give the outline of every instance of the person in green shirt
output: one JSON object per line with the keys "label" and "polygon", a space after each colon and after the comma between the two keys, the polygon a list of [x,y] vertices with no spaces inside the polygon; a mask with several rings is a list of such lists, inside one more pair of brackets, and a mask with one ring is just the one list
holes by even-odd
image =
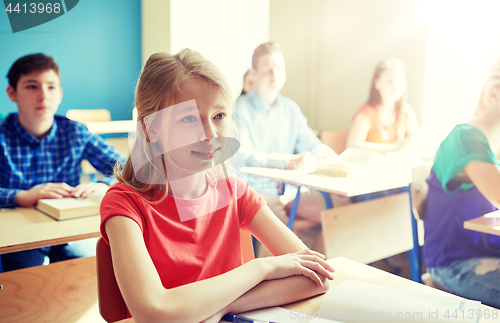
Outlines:
{"label": "person in green shirt", "polygon": [[467,298],[474,299],[500,308],[500,237],[464,229],[463,222],[496,210],[500,207],[500,162],[497,157],[500,138],[500,60],[494,66],[484,86],[474,118],[465,124],[457,125],[441,144],[437,152],[431,173],[427,180],[429,187],[425,217],[425,242],[423,250],[424,262],[434,281],[443,288],[451,292]]}

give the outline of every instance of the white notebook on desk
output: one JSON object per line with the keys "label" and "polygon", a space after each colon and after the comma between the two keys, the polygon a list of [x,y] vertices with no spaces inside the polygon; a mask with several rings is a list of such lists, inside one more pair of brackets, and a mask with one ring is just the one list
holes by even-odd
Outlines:
{"label": "white notebook on desk", "polygon": [[370,323],[374,322],[437,323],[475,323],[479,322],[478,314],[481,310],[481,303],[477,301],[472,301],[446,294],[441,295],[386,286],[350,280],[348,280],[331,288],[325,295],[317,312],[302,312],[294,309],[288,310],[277,307],[243,313],[240,315],[252,319],[288,323]]}
{"label": "white notebook on desk", "polygon": [[325,323],[338,322],[366,323],[370,322],[387,321],[413,323],[433,322],[438,323],[451,322],[462,323],[466,322],[473,323],[479,322],[477,315],[481,309],[481,302],[468,300],[448,295],[441,295],[356,281],[348,280],[330,289],[325,295],[320,306],[319,313],[322,319],[313,321]]}

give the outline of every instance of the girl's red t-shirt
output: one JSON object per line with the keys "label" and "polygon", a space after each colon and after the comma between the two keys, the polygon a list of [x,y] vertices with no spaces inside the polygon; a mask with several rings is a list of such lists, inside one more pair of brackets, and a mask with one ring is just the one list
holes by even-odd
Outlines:
{"label": "girl's red t-shirt", "polygon": [[[165,288],[172,288],[216,276],[229,271],[243,264],[239,229],[247,229],[256,212],[266,203],[246,182],[238,178],[231,179],[218,181],[215,186],[209,186],[205,194],[198,199],[190,200],[174,199],[171,195],[160,203],[156,204],[147,202],[132,189],[125,184],[119,183],[110,188],[101,203],[101,232],[105,241],[110,244],[105,230],[104,223],[109,217],[118,215],[128,217],[137,223],[143,234],[145,243],[156,269]],[[194,214],[205,214],[207,209],[217,211],[181,222],[178,210],[184,210],[188,209]],[[229,205],[220,206],[222,192],[227,192],[229,184],[233,198]]]}

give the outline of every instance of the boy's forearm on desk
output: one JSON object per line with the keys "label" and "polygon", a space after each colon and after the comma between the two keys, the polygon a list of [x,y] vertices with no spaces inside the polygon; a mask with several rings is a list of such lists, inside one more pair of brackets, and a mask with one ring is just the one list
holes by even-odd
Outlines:
{"label": "boy's forearm on desk", "polygon": [[1,188],[0,189],[0,208],[15,207],[19,205],[16,202],[16,197],[18,193],[22,191],[21,189]]}
{"label": "boy's forearm on desk", "polygon": [[251,154],[245,154],[245,166],[250,167],[258,167],[271,168],[286,169],[289,161],[293,158],[293,154],[287,154],[267,153],[255,152]]}

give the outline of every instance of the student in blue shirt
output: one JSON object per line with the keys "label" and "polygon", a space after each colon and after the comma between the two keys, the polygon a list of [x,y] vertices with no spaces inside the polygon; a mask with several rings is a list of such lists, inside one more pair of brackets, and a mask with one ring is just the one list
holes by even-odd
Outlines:
{"label": "student in blue shirt", "polygon": [[[52,58],[41,54],[33,54],[18,59],[12,66],[7,76],[9,83],[7,94],[12,101],[17,103],[18,112],[10,114],[0,124],[0,200],[0,207],[32,206],[41,198],[85,197],[94,192],[105,192],[114,179],[113,175],[113,166],[122,156],[115,148],[98,136],[90,133],[85,125],[55,114],[61,102],[63,93],[60,84],[59,68]],[[53,262],[83,256],[95,255],[95,240],[91,239],[55,246],[2,255],[3,270],[6,271],[43,264],[46,256]],[[81,163],[86,158],[95,168],[107,176],[98,183],[80,183]]]}
{"label": "student in blue shirt", "polygon": [[[257,47],[252,58],[252,71],[255,76],[255,83],[254,88],[249,94],[243,95],[236,101],[236,114],[241,143],[241,149],[244,155],[246,166],[292,169],[307,167],[316,163],[318,158],[336,157],[335,152],[319,140],[307,123],[307,119],[302,113],[298,104],[289,98],[279,94],[286,80],[285,61],[278,44],[274,42],[268,42]],[[284,222],[288,221],[287,212],[290,208],[290,202],[287,207],[278,196],[277,183],[273,180],[252,176],[248,176],[248,182],[267,201],[269,206],[278,217]],[[319,210],[324,207],[322,197],[311,192],[301,199],[294,228],[298,229],[315,225],[320,222]]]}

